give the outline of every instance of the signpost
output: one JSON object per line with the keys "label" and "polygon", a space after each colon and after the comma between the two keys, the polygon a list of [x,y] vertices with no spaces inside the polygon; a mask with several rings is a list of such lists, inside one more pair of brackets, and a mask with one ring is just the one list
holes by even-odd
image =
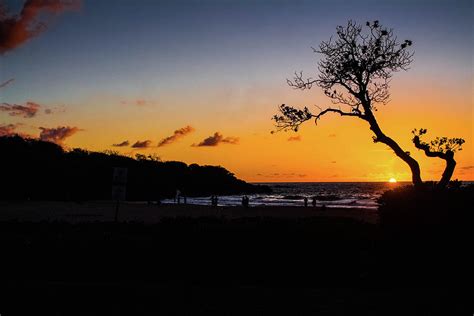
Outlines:
{"label": "signpost", "polygon": [[118,213],[119,209],[120,201],[124,201],[126,198],[126,186],[128,170],[127,168],[114,167],[113,171],[112,188],[112,199],[116,201],[115,216],[115,223],[118,219]]}

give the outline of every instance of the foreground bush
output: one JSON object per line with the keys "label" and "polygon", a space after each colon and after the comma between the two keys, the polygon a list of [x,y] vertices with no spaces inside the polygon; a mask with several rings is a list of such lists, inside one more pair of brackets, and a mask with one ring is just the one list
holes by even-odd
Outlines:
{"label": "foreground bush", "polygon": [[385,192],[379,199],[380,207],[379,205],[380,225],[387,231],[397,231],[400,233],[411,232],[417,232],[421,234],[429,232],[447,233],[448,231],[466,228],[472,221],[472,211],[474,187],[473,185],[462,186],[459,182],[453,182],[450,187],[443,189],[439,189],[429,183],[419,189],[412,186],[404,186]]}

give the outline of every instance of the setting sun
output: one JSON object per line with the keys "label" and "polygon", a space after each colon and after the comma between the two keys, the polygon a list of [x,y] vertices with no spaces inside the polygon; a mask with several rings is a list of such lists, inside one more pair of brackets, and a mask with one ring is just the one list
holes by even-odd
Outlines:
{"label": "setting sun", "polygon": [[391,183],[395,183],[398,181],[394,178],[390,178],[389,181]]}

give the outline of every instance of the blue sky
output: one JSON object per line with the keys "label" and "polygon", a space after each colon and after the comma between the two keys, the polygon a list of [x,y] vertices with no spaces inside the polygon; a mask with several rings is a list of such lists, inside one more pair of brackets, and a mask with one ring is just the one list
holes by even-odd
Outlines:
{"label": "blue sky", "polygon": [[[80,12],[68,12],[56,18],[48,17],[51,21],[46,32],[15,51],[2,56],[2,81],[13,77],[17,80],[15,86],[1,93],[11,101],[23,102],[25,88],[29,91],[28,97],[46,102],[79,97],[101,91],[138,93],[147,89],[165,90],[181,86],[186,89],[211,85],[216,81],[232,84],[282,81],[294,67],[306,68],[315,62],[309,49],[333,33],[336,25],[343,24],[349,19],[360,21],[379,19],[383,24],[396,28],[397,33],[415,40],[417,55],[417,67],[431,67],[431,62],[445,62],[456,68],[462,68],[472,55],[472,1],[466,1],[111,1],[83,1]],[[18,12],[21,1],[8,1],[8,6]]]}

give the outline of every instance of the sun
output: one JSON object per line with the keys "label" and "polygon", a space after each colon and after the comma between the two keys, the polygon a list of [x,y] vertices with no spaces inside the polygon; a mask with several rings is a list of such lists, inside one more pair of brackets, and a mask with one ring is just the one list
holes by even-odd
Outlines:
{"label": "sun", "polygon": [[391,183],[395,183],[398,181],[394,178],[390,178],[389,181]]}

